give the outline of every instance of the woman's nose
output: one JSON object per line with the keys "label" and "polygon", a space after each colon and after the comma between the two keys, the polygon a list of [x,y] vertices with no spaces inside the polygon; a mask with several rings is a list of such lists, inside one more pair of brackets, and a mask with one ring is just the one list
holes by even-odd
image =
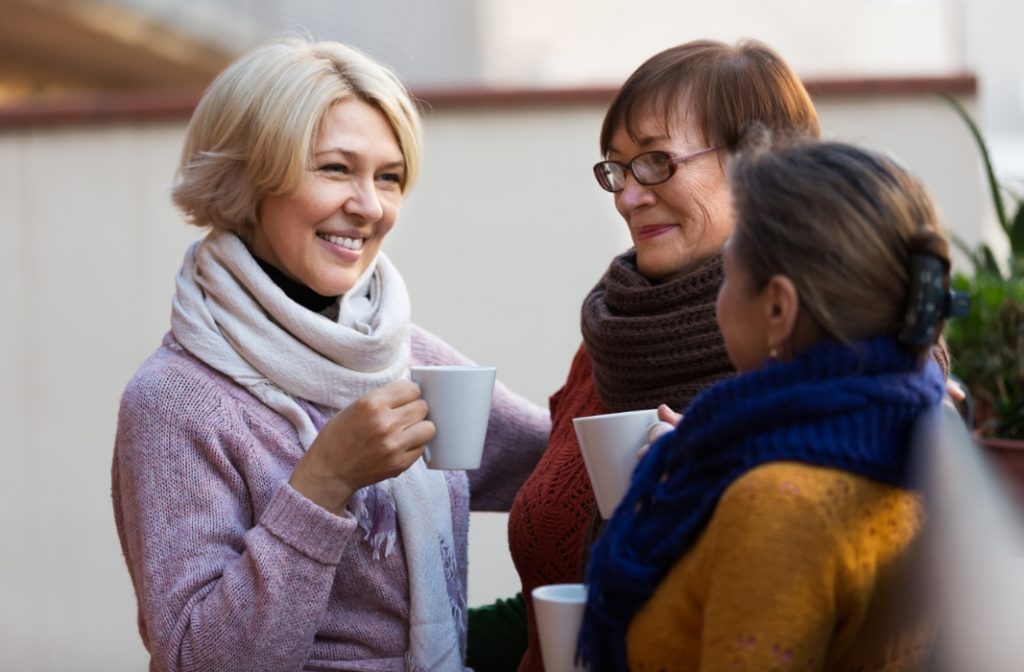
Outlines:
{"label": "woman's nose", "polygon": [[368,183],[361,181],[353,184],[353,191],[346,200],[342,209],[348,214],[358,216],[367,221],[372,222],[379,220],[383,215],[383,206],[375,185],[372,181]]}
{"label": "woman's nose", "polygon": [[624,177],[624,188],[615,194],[616,198],[616,206],[621,213],[626,214],[641,206],[649,204],[654,201],[654,194],[650,187],[641,184],[636,180],[631,171],[627,171]]}

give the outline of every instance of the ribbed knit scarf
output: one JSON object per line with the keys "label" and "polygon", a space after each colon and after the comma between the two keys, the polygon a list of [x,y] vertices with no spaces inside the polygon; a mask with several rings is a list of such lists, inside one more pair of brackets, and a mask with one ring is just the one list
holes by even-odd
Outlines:
{"label": "ribbed knit scarf", "polygon": [[[312,401],[332,413],[343,409],[361,396],[407,374],[410,351],[410,304],[403,278],[381,253],[344,296],[340,297],[336,320],[329,319],[294,302],[268,277],[237,235],[215,230],[189,247],[178,275],[172,309],[172,333],[179,343],[200,360],[232,379],[292,423],[304,448],[309,449],[318,433],[313,419],[299,400]],[[398,477],[376,484],[354,496],[350,506],[365,507],[367,501],[386,502],[393,500],[408,567],[410,602],[410,655],[418,669],[462,669],[460,595],[452,595],[445,574],[445,561],[455,547],[449,493],[443,472],[428,470],[420,460]]]}
{"label": "ribbed knit scarf", "polygon": [[770,461],[793,461],[841,469],[891,485],[907,486],[908,453],[913,425],[920,413],[941,402],[945,384],[938,366],[930,358],[923,367],[911,353],[887,337],[864,340],[851,347],[829,341],[812,347],[788,363],[776,363],[720,383],[694,399],[678,428],[655,443],[637,467],[630,489],[593,550],[587,576],[589,594],[579,646],[592,671],[626,670],[625,641],[629,623],[673,565],[691,548],[713,514],[718,501],[728,486],[745,472]]}
{"label": "ribbed knit scarf", "polygon": [[594,380],[601,400],[612,411],[638,410],[667,403],[676,411],[683,411],[695,396],[713,383],[733,373],[715,317],[715,304],[723,276],[721,255],[716,255],[690,271],[654,285],[636,267],[636,253],[632,250],[614,258],[604,276],[586,298],[582,307],[582,332],[588,355],[592,359]]}

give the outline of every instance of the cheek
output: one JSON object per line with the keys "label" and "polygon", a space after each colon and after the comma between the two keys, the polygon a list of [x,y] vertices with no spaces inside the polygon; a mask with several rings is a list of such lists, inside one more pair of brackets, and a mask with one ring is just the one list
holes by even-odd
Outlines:
{"label": "cheek", "polygon": [[709,247],[721,248],[727,239],[732,235],[734,227],[734,220],[732,215],[731,198],[727,190],[722,187],[698,199],[699,208],[695,207],[700,213],[706,224],[705,237]]}
{"label": "cheek", "polygon": [[733,309],[733,299],[728,281],[725,281],[720,288],[716,303],[716,320],[721,331],[725,335],[729,332],[729,328],[731,316]]}
{"label": "cheek", "polygon": [[628,214],[624,207],[621,197],[622,191],[613,194],[614,207],[621,217],[628,222]]}
{"label": "cheek", "polygon": [[262,222],[268,230],[272,229],[281,232],[286,232],[297,225],[303,225],[315,216],[315,212],[317,208],[317,200],[304,193],[301,192],[287,196],[276,196],[264,198],[257,211]]}
{"label": "cheek", "polygon": [[384,216],[378,224],[378,233],[382,237],[391,231],[396,226],[402,200],[400,196],[383,202],[384,210]]}
{"label": "cheek", "polygon": [[290,229],[286,204],[279,198],[269,197],[262,200],[257,209],[257,222],[251,227],[249,243],[254,254],[262,259],[280,264],[278,257],[287,246],[288,238],[286,232]]}
{"label": "cheek", "polygon": [[751,350],[751,337],[754,327],[749,320],[750,314],[744,310],[741,304],[742,299],[734,295],[724,284],[716,304],[716,320],[723,337],[727,353],[732,364],[737,370],[742,371],[748,368],[749,351]]}
{"label": "cheek", "polygon": [[727,289],[723,287],[719,294],[716,304],[716,320],[719,328],[728,345],[731,334],[731,311],[730,300]]}

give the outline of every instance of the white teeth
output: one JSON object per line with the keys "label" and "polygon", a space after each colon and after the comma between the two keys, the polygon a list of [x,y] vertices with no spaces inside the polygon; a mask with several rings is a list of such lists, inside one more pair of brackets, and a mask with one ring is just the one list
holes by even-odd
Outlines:
{"label": "white teeth", "polygon": [[360,250],[363,245],[363,238],[353,238],[323,234],[317,234],[322,238],[333,244],[341,246],[351,250]]}

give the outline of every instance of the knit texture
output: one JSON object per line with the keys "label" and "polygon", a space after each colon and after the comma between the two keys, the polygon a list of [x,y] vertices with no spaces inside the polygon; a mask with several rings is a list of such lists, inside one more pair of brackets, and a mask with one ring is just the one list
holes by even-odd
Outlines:
{"label": "knit texture", "polygon": [[[308,501],[286,483],[303,452],[293,425],[225,376],[204,365],[168,336],[161,347],[141,366],[122,397],[112,468],[113,504],[119,537],[136,593],[140,633],[151,658],[150,670],[295,670],[300,669],[405,670],[409,639],[409,586],[401,528],[389,557],[373,559],[374,548],[350,511],[339,517]],[[545,413],[497,383],[481,470],[446,473],[455,543],[449,574],[466,593],[468,510],[504,510],[543,449],[549,426]],[[467,360],[439,339],[413,326],[412,362],[416,364],[469,364]]]}
{"label": "knit texture", "polygon": [[[202,361],[232,379],[295,425],[302,444],[308,448],[316,438],[316,430],[295,399],[304,399],[334,410],[343,409],[359,398],[407,374],[411,307],[404,279],[385,255],[379,253],[346,293],[337,298],[337,317],[331,321],[295,302],[265,274],[244,243],[233,233],[215,230],[190,245],[176,279],[176,289],[172,302],[171,331],[176,341]],[[433,492],[444,491],[439,479],[433,478]]]}
{"label": "knit texture", "polygon": [[[572,423],[573,418],[611,412],[655,407],[662,402],[682,411],[701,389],[733,373],[714,316],[718,287],[721,281],[721,257],[715,257],[694,270],[655,286],[636,270],[634,251],[615,258],[601,281],[586,299],[581,310],[585,344],[578,349],[564,386],[550,399],[552,430],[547,450],[515,499],[509,519],[510,552],[520,577],[527,608],[528,644],[519,668],[523,672],[538,672],[543,669],[531,596],[532,588],[553,583],[580,582],[589,526],[598,518],[594,496]],[[601,352],[606,391],[600,394],[591,349]],[[627,382],[620,386],[614,377],[621,373]]]}
{"label": "knit texture", "polygon": [[[410,348],[411,310],[404,279],[383,253],[375,255],[349,289],[335,300],[333,318],[315,312],[296,302],[264,272],[243,241],[234,233],[214,230],[190,246],[178,274],[172,305],[171,332],[176,341],[201,361],[230,378],[294,425],[301,444],[307,449],[314,443],[320,430],[298,400],[313,402],[333,415],[370,391],[407,375]],[[369,527],[378,541],[374,548],[386,556],[393,547],[395,523],[403,527],[403,542],[410,588],[410,663],[420,669],[458,669],[466,655],[461,645],[466,596],[450,578],[455,544],[447,483],[443,473],[428,469],[423,461],[417,461],[399,475],[371,485],[372,496],[352,498],[362,527]]]}
{"label": "knit texture", "polygon": [[639,272],[636,265],[636,253],[632,250],[615,258],[604,276],[583,302],[581,323],[584,342],[593,363],[593,373],[598,392],[605,406],[614,411],[639,410],[667,403],[677,410],[683,410],[699,392],[733,372],[716,322],[715,303],[723,280],[722,259],[718,254],[692,270],[656,284]]}
{"label": "knit texture", "polygon": [[916,357],[888,337],[879,337],[848,346],[830,341],[816,344],[790,362],[773,364],[717,385],[696,398],[678,428],[657,442],[637,467],[631,487],[592,552],[587,578],[590,589],[580,641],[581,650],[595,672],[625,669],[625,634],[630,621],[668,571],[691,546],[710,519],[723,492],[740,475],[758,465],[775,461],[795,460],[813,465],[835,467],[894,486],[907,485],[908,448],[914,423],[920,413],[940,402],[945,389],[940,369],[930,358],[922,368]]}
{"label": "knit texture", "polygon": [[519,666],[520,671],[543,671],[531,591],[535,588],[546,584],[578,582],[582,580],[581,563],[585,535],[589,522],[596,513],[596,503],[572,424],[572,417],[595,415],[608,412],[598,396],[593,382],[589,358],[581,345],[575,356],[565,386],[550,399],[552,426],[549,444],[534,471],[516,496],[508,520],[510,552],[520,578],[527,609],[527,647]]}
{"label": "knit texture", "polygon": [[839,470],[790,462],[774,462],[747,471],[726,490],[698,542],[674,565],[632,621],[627,634],[628,668],[634,672],[662,672],[804,670],[904,672],[924,669],[935,641],[937,618],[925,567],[928,545],[924,539],[925,513],[919,494]]}
{"label": "knit texture", "polygon": [[[552,432],[546,453],[517,496],[509,518],[510,551],[521,580],[527,608],[528,645],[520,665],[521,672],[537,672],[543,670],[530,591],[539,586],[554,583],[583,581],[580,563],[589,526],[597,516],[595,501],[572,424],[573,417],[652,407],[665,402],[677,410],[684,410],[695,395],[733,372],[715,321],[715,304],[721,280],[721,260],[718,256],[691,272],[656,285],[637,273],[634,252],[618,256],[583,304],[582,326],[587,342],[576,353],[564,386],[551,398]],[[602,378],[607,389],[601,395],[595,382],[597,365],[588,353],[591,348],[604,353]],[[678,395],[653,398],[643,380],[651,387],[663,387]],[[610,371],[621,368],[628,383],[620,388]],[[664,335],[682,324],[691,326],[685,333]],[[663,374],[668,368],[679,372],[673,380]],[[649,331],[636,327],[642,323]]]}

